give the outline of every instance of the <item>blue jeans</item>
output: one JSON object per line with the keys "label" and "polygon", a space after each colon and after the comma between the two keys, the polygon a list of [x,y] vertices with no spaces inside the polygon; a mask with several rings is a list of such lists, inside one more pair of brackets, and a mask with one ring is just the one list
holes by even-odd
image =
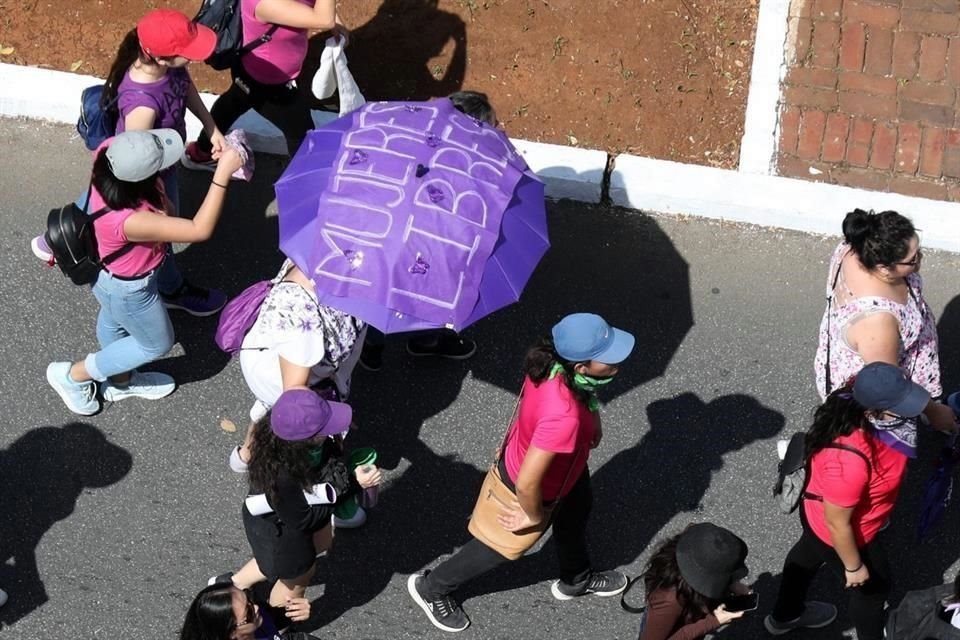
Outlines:
{"label": "blue jeans", "polygon": [[[177,267],[172,247],[168,244],[166,257],[158,271],[158,289],[165,294],[172,294],[179,290],[185,280]],[[180,212],[180,203],[176,168],[174,167],[161,174],[167,196],[179,216]],[[74,204],[83,211],[87,204],[87,191],[84,191]]]}
{"label": "blue jeans", "polygon": [[121,280],[103,269],[92,289],[101,307],[98,317],[96,331],[101,350],[86,357],[85,366],[93,379],[101,382],[112,376],[128,372],[163,356],[172,348],[174,341],[174,331],[167,312],[160,299],[158,292],[159,276],[157,270],[137,280]]}

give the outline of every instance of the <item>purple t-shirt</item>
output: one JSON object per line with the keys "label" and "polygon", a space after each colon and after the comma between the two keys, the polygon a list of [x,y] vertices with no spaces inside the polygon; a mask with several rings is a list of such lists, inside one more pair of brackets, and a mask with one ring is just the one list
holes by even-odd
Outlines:
{"label": "purple t-shirt", "polygon": [[116,134],[125,132],[125,118],[130,112],[139,107],[147,107],[155,111],[156,115],[152,128],[170,128],[176,130],[186,141],[186,131],[185,118],[187,94],[192,82],[186,68],[169,68],[161,80],[150,83],[143,83],[132,80],[128,70],[118,88],[119,98],[118,102],[119,116]]}

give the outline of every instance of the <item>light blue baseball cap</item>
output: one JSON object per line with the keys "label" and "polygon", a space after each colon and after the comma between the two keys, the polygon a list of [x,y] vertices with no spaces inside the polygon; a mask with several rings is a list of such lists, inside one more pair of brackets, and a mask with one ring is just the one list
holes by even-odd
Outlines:
{"label": "light blue baseball cap", "polygon": [[635,339],[633,335],[623,330],[612,327],[600,316],[592,313],[575,313],[565,317],[552,328],[552,335],[555,349],[562,358],[571,362],[585,362],[591,360],[605,364],[619,364],[629,356],[635,346]]}

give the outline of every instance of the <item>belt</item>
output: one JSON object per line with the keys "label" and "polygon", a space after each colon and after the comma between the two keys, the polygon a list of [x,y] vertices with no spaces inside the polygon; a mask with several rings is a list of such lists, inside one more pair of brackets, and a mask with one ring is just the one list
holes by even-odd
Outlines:
{"label": "belt", "polygon": [[108,270],[104,269],[108,273],[115,279],[123,281],[134,281],[142,279],[154,273],[155,270],[151,270],[145,273],[139,275],[127,276],[120,275],[112,273]]}

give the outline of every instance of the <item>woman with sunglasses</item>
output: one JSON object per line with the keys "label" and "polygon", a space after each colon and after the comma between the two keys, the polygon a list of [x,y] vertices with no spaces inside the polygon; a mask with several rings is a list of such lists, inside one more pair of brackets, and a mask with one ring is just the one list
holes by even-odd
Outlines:
{"label": "woman with sunglasses", "polygon": [[[308,619],[310,615],[310,601],[303,597],[290,599],[284,607],[272,607],[256,602],[251,590],[242,590],[229,584],[216,584],[205,588],[196,596],[188,609],[180,635],[180,640],[280,640],[312,640],[314,636],[298,632],[281,634],[281,630],[286,628],[290,622],[300,622]],[[283,621],[278,625],[277,620]]]}
{"label": "woman with sunglasses", "polygon": [[[894,211],[872,212],[857,209],[847,214],[843,222],[844,241],[835,249],[830,263],[826,292],[828,303],[820,325],[819,342],[815,362],[816,385],[822,399],[826,398],[834,389],[847,383],[869,362],[883,362],[898,366],[936,398],[942,394],[936,321],[933,313],[923,297],[922,282],[919,272],[923,256],[916,229],[909,219]],[[935,428],[946,431],[953,430],[953,413],[941,403],[932,403],[924,414]]]}
{"label": "woman with sunglasses", "polygon": [[876,361],[865,366],[857,375],[854,383],[833,391],[816,411],[805,441],[809,463],[807,487],[799,510],[803,533],[786,557],[778,596],[771,615],[765,617],[765,628],[773,635],[781,635],[795,629],[825,627],[834,621],[838,612],[833,604],[805,600],[808,589],[820,567],[827,563],[846,588],[850,597],[848,610],[860,640],[881,640],[883,636],[884,605],[891,588],[891,574],[882,535],[895,503],[906,469],[908,457],[880,437],[882,430],[877,426],[889,421],[914,422],[931,404],[930,394],[896,366]]}

